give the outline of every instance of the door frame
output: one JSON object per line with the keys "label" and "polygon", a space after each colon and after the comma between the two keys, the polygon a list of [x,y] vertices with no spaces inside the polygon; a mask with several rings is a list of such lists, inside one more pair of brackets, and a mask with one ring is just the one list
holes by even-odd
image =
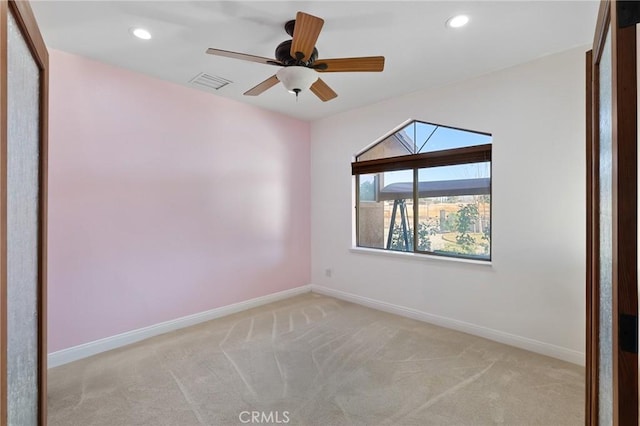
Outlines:
{"label": "door frame", "polygon": [[39,254],[38,277],[38,391],[39,425],[44,426],[47,420],[47,264],[47,222],[48,166],[48,129],[49,59],[47,49],[38,27],[34,14],[28,2],[23,0],[0,0],[0,426],[6,426],[8,421],[7,400],[7,362],[6,358],[7,342],[7,147],[8,140],[7,125],[7,24],[9,13],[13,15],[23,35],[40,70],[40,109],[39,206],[39,235],[38,248]]}
{"label": "door frame", "polygon": [[621,349],[621,315],[638,316],[637,268],[638,264],[637,235],[637,82],[636,25],[621,27],[618,22],[621,2],[614,0],[603,0],[600,5],[592,51],[587,52],[586,61],[587,189],[587,235],[586,304],[586,366],[585,425],[598,425],[599,401],[599,313],[600,303],[599,280],[600,272],[599,213],[599,66],[608,30],[610,29],[612,66],[612,259],[613,264],[612,287],[613,425],[637,424],[638,418],[638,355]]}

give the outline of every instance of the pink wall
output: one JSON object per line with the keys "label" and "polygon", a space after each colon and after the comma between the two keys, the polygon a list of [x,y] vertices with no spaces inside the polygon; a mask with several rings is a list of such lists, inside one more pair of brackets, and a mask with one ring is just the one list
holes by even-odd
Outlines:
{"label": "pink wall", "polygon": [[310,280],[310,135],[307,123],[226,99],[52,49],[50,82],[49,237],[49,348],[51,352],[202,311],[308,284]]}

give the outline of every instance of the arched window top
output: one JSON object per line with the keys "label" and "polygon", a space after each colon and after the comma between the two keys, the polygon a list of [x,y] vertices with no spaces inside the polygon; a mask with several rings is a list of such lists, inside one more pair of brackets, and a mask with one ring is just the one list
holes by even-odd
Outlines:
{"label": "arched window top", "polygon": [[356,156],[356,162],[410,155],[489,144],[492,140],[492,136],[486,133],[467,130],[431,123],[414,120],[404,127],[385,136]]}

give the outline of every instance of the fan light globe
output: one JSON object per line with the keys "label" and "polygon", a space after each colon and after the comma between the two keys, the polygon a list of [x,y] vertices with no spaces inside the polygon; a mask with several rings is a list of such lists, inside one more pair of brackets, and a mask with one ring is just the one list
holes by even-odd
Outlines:
{"label": "fan light globe", "polygon": [[459,28],[465,26],[469,21],[469,17],[465,15],[457,15],[447,20],[446,25],[451,28]]}
{"label": "fan light globe", "polygon": [[313,69],[302,66],[291,66],[280,69],[275,75],[288,91],[297,94],[304,90],[308,90],[311,86],[318,78],[317,72]]}
{"label": "fan light globe", "polygon": [[148,40],[152,38],[150,32],[145,29],[141,28],[133,28],[129,31],[136,37],[143,40]]}

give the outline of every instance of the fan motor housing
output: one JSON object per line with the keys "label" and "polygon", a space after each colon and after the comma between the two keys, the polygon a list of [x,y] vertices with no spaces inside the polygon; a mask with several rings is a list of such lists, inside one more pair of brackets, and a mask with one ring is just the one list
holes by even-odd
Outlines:
{"label": "fan motor housing", "polygon": [[275,56],[277,60],[286,66],[296,65],[300,65],[309,67],[315,62],[318,57],[318,52],[315,46],[313,52],[308,60],[304,61],[299,61],[291,56],[290,52],[291,50],[292,40],[286,40],[278,45],[275,51]]}

